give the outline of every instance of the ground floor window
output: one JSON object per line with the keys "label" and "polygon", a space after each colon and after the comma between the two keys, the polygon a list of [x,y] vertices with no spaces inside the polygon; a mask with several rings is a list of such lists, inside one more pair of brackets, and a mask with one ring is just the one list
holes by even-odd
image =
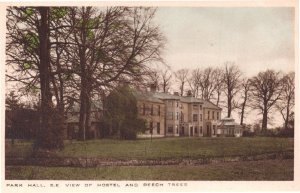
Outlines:
{"label": "ground floor window", "polygon": [[179,133],[178,126],[177,124],[176,126],[176,134],[178,134]]}
{"label": "ground floor window", "polygon": [[216,133],[215,125],[213,125],[213,135],[217,134]]}
{"label": "ground floor window", "polygon": [[168,131],[167,129],[168,133],[173,133],[173,125],[168,125]]}
{"label": "ground floor window", "polygon": [[202,130],[202,126],[200,126],[200,133],[201,135],[203,131]]}
{"label": "ground floor window", "polygon": [[195,134],[199,133],[198,132],[198,128],[199,127],[195,126]]}
{"label": "ground floor window", "polygon": [[157,122],[157,134],[160,134],[160,122]]}

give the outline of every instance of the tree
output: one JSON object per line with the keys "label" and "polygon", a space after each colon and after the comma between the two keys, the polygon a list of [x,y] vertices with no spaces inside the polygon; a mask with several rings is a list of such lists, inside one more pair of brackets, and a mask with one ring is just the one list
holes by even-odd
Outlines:
{"label": "tree", "polygon": [[284,128],[287,129],[289,128],[289,123],[291,116],[292,118],[293,109],[295,101],[295,74],[294,72],[290,72],[283,77],[282,82],[282,92],[280,100],[276,105],[277,108],[280,112],[283,118],[284,122]]}
{"label": "tree", "polygon": [[161,62],[160,52],[164,45],[164,39],[158,27],[154,25],[152,21],[156,10],[151,8],[139,8],[117,7],[108,8],[105,10],[99,10],[89,7],[73,8],[70,17],[72,25],[76,26],[71,37],[72,42],[71,46],[75,47],[74,58],[79,59],[73,62],[77,67],[77,74],[80,78],[80,87],[81,91],[80,96],[80,139],[85,141],[85,133],[89,130],[90,122],[90,102],[93,97],[94,92],[104,92],[104,90],[112,90],[121,82],[141,82],[143,77],[146,76],[150,69],[146,66],[154,62]]}
{"label": "tree", "polygon": [[109,94],[105,100],[104,105],[105,112],[104,113],[104,120],[110,131],[110,135],[118,135],[122,139],[136,139],[137,133],[145,131],[146,127],[144,120],[138,118],[137,102],[135,97],[132,92],[132,91],[128,85],[122,85],[114,90]]}
{"label": "tree", "polygon": [[180,88],[179,86],[180,90],[180,95],[183,96],[184,91],[184,87],[187,81],[188,75],[188,71],[189,73],[188,69],[182,69],[178,70],[175,74],[175,76],[177,80],[179,82]]}
{"label": "tree", "polygon": [[170,87],[171,83],[172,75],[168,69],[161,71],[161,78],[162,82],[161,83],[162,91],[165,93],[167,93]]}
{"label": "tree", "polygon": [[239,90],[240,86],[240,81],[241,73],[239,69],[235,64],[230,62],[226,62],[225,65],[225,67],[223,73],[224,89],[225,87],[224,92],[226,96],[227,101],[226,99],[227,113],[227,117],[231,117],[231,114],[234,109],[237,108],[237,103],[235,97],[237,94]]}
{"label": "tree", "polygon": [[[199,69],[194,69],[191,73],[191,75],[188,79],[188,83],[191,90],[192,94],[194,97],[198,97],[199,93],[199,90],[201,85],[202,73],[200,69],[198,68]],[[201,90],[202,92],[202,87]],[[202,94],[201,96],[203,96]]]}
{"label": "tree", "polygon": [[[39,132],[39,136],[36,140],[35,147],[43,149],[55,149],[63,147],[63,143],[62,138],[58,137],[61,129],[57,127],[55,118],[56,114],[53,110],[51,87],[51,77],[50,54],[51,47],[50,38],[50,30],[51,16],[49,7],[9,7],[7,10],[7,26],[8,32],[6,48],[7,57],[6,64],[15,67],[15,72],[21,71],[21,76],[17,77],[7,75],[8,78],[25,84],[28,89],[39,89],[41,98],[41,129]],[[40,87],[36,87],[38,83]]]}
{"label": "tree", "polygon": [[245,110],[248,105],[249,96],[250,84],[249,79],[246,78],[242,80],[241,89],[242,89],[241,92],[242,92],[241,95],[242,102],[240,103],[238,108],[241,110],[240,115],[240,125],[243,125],[244,123],[244,119],[246,112]]}
{"label": "tree", "polygon": [[278,101],[280,98],[282,90],[282,79],[279,77],[281,76],[279,72],[275,72],[274,70],[267,70],[263,72],[259,72],[258,75],[257,75],[250,79],[251,93],[252,97],[252,107],[253,109],[257,109],[261,112],[263,116],[262,123],[262,129],[264,133],[267,129],[268,119],[268,114],[272,109]]}

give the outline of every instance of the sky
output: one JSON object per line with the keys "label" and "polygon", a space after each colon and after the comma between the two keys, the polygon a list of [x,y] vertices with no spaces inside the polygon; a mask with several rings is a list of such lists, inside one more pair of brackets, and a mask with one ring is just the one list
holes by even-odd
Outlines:
{"label": "sky", "polygon": [[[155,21],[160,27],[167,40],[166,48],[163,54],[166,63],[170,66],[173,71],[183,68],[193,69],[199,68],[223,66],[226,61],[233,62],[238,65],[243,74],[248,77],[256,76],[258,72],[270,69],[286,72],[295,71],[295,55],[294,8],[288,8],[252,7],[244,8],[216,7],[160,7],[157,11]],[[257,111],[249,110],[248,115],[245,121],[248,124],[254,123],[261,118]],[[271,118],[269,122],[274,127],[282,124],[282,116],[277,112],[270,114]],[[239,118],[236,110],[232,115],[239,123]],[[226,109],[223,109],[223,118],[226,114]]]}
{"label": "sky", "polygon": [[195,7],[191,8],[173,7],[162,7],[157,10],[155,21],[160,27],[167,39],[166,49],[164,52],[164,57],[167,64],[174,70],[182,68],[193,68],[209,66],[219,66],[228,61],[234,61],[246,76],[254,76],[260,71],[265,70],[268,68],[285,71],[293,71],[295,66],[294,53],[294,8],[268,8],[264,7],[258,8],[239,8]]}

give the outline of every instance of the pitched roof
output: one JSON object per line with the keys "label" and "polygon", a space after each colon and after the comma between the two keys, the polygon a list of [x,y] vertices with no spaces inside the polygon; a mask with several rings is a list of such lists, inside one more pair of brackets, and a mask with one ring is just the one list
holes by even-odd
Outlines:
{"label": "pitched roof", "polygon": [[156,97],[155,97],[153,92],[147,92],[137,91],[133,91],[133,94],[137,99],[147,101],[158,103],[164,103],[163,101]]}
{"label": "pitched roof", "polygon": [[214,109],[223,110],[221,108],[209,101],[202,100],[204,103],[203,107],[205,108]]}
{"label": "pitched roof", "polygon": [[188,103],[202,103],[203,105],[203,101],[197,98],[185,96],[181,96],[180,99],[180,101]]}

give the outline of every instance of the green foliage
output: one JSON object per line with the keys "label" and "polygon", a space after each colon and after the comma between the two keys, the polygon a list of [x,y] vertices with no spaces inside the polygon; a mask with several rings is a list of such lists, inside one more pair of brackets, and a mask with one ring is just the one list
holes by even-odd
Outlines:
{"label": "green foliage", "polygon": [[[33,53],[38,49],[39,45],[39,39],[37,35],[38,34],[32,33],[27,33],[26,35],[25,33],[24,40],[24,46],[25,50],[30,51],[28,52]],[[28,65],[30,65],[29,63]]]}
{"label": "green foliage", "polygon": [[51,7],[51,12],[50,17],[53,19],[60,19],[64,17],[68,14],[68,8],[66,7],[53,7],[52,9]]}
{"label": "green foliage", "polygon": [[30,17],[35,13],[36,9],[30,7],[26,7],[22,10],[23,11],[19,13],[21,13],[21,18],[25,20],[29,17]]}
{"label": "green foliage", "polygon": [[137,107],[137,102],[135,97],[132,93],[131,89],[127,86],[122,86],[111,92],[109,96],[106,98],[104,106],[105,108],[104,121],[109,128],[106,129],[112,130],[111,134],[118,134],[120,138],[125,139],[136,139],[137,133],[145,130],[146,129],[145,125],[145,121],[138,118],[137,115],[138,114]]}

